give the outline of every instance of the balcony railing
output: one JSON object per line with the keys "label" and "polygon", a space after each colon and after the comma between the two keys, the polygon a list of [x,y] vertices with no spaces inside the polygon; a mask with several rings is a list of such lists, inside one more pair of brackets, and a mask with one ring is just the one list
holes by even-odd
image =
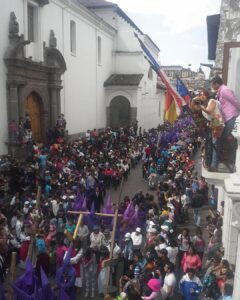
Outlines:
{"label": "balcony railing", "polygon": [[207,168],[205,167],[204,158],[204,153],[203,156],[203,162],[202,173],[206,178],[215,179],[223,179],[228,178],[230,174],[234,173],[238,173],[240,176],[240,117],[236,120],[236,124],[235,128],[232,133],[234,138],[229,138],[223,146],[220,156],[220,161],[218,167],[218,171],[216,172],[209,172]]}

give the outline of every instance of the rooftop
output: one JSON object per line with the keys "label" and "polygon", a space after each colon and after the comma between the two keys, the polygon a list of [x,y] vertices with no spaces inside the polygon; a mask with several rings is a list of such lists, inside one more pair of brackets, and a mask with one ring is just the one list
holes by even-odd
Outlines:
{"label": "rooftop", "polygon": [[117,7],[117,4],[107,1],[103,0],[102,0],[77,0],[80,4],[86,7],[91,9],[96,8],[104,8],[113,7]]}
{"label": "rooftop", "polygon": [[143,74],[112,74],[104,83],[104,85],[105,87],[110,86],[138,86],[140,83],[143,77]]}
{"label": "rooftop", "polygon": [[160,67],[164,69],[168,68],[175,69],[180,69],[178,68],[183,69],[183,67],[179,65],[163,65]]}
{"label": "rooftop", "polygon": [[[112,2],[107,1],[103,0],[74,0],[76,1],[80,4],[91,10],[92,9],[110,8],[114,8],[115,9],[117,14],[120,16],[136,30],[141,34],[144,35],[144,34],[142,31],[133,21],[118,5]],[[159,48],[148,35],[146,35],[146,36],[156,48],[159,52],[160,50]]]}

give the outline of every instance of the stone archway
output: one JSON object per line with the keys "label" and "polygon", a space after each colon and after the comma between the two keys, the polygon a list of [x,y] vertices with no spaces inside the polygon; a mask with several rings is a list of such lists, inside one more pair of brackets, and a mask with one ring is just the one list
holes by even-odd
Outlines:
{"label": "stone archway", "polygon": [[112,128],[127,127],[131,125],[131,109],[129,100],[126,97],[122,96],[117,96],[113,98],[110,104],[110,127]]}
{"label": "stone archway", "polygon": [[31,92],[25,100],[25,106],[24,104],[25,113],[29,115],[30,117],[31,124],[32,130],[32,137],[34,141],[38,142],[42,142],[43,140],[43,123],[42,121],[43,103],[40,97],[36,92]]}
{"label": "stone archway", "polygon": [[[25,117],[26,107],[31,112],[34,125],[34,136],[44,142],[46,138],[45,134],[47,129],[56,125],[57,117],[61,112],[61,101],[60,92],[62,88],[62,76],[66,70],[66,63],[62,54],[57,48],[57,41],[54,32],[50,30],[49,47],[46,47],[45,41],[43,52],[44,58],[44,62],[35,62],[25,57],[24,47],[31,42],[24,40],[24,36],[19,34],[19,26],[14,12],[10,13],[9,34],[9,45],[4,55],[4,59],[7,69],[7,95],[8,117],[9,122],[13,120],[18,123],[20,118]],[[8,139],[9,152],[13,153],[19,144]],[[35,123],[33,115],[38,116]],[[12,146],[14,149],[10,150]]]}

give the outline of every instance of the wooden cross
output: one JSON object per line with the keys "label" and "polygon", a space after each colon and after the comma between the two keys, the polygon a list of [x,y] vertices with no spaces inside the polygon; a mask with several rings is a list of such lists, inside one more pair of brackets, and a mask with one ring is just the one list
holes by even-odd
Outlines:
{"label": "wooden cross", "polygon": [[[111,239],[110,257],[110,261],[113,257],[113,252],[115,240],[116,233],[117,223],[118,218],[123,216],[123,215],[118,213],[119,211],[119,205],[122,194],[123,186],[123,181],[122,179],[121,184],[120,191],[118,199],[114,206],[115,210],[114,214],[100,213],[93,213],[97,216],[108,217],[114,217],[114,221],[112,234]],[[79,215],[78,221],[73,235],[73,240],[76,239],[78,232],[79,227],[82,221],[84,215],[88,215],[92,213],[91,212],[77,211],[68,211],[68,214],[77,215]]]}
{"label": "wooden cross", "polygon": [[[88,215],[93,213],[90,212],[80,211],[68,211],[68,214],[75,215],[79,215],[76,227],[74,233],[72,237],[73,240],[75,240],[77,236],[79,227],[82,221],[84,215]],[[122,214],[117,214],[117,217],[116,214],[116,209],[114,214],[100,213],[95,213],[93,214],[97,216],[108,217],[114,217],[114,224],[115,222],[115,218],[117,218],[123,216]],[[116,234],[116,224],[115,226],[115,232]],[[117,225],[117,220],[116,223]],[[114,225],[113,228],[114,230]],[[114,236],[115,239],[115,234]],[[118,209],[117,210],[118,212]]]}
{"label": "wooden cross", "polygon": [[[116,233],[118,218],[124,216],[120,214],[119,213],[119,206],[122,194],[123,188],[123,180],[122,178],[119,196],[114,206],[115,211],[114,214],[98,213],[94,213],[95,215],[105,217],[112,217],[114,218],[114,222],[113,227],[111,238],[111,243],[109,259],[105,261],[104,262],[103,266],[104,268],[108,267],[115,266],[119,260],[113,258],[113,253],[115,242]],[[79,227],[82,221],[84,215],[88,215],[92,213],[88,212],[78,211],[68,211],[69,214],[75,215],[79,215],[78,221],[72,238],[73,240],[76,239],[78,232]],[[108,283],[106,287],[106,294],[110,283],[110,275],[111,269],[107,275],[107,279],[106,282]]]}

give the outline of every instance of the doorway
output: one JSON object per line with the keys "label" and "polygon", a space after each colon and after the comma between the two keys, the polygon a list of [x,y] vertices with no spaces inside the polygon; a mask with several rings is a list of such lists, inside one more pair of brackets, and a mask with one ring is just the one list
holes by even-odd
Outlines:
{"label": "doorway", "polygon": [[121,127],[126,127],[130,126],[131,116],[130,112],[131,108],[130,107],[130,103],[127,98],[126,98],[123,96],[118,96],[114,98],[113,98],[110,105],[110,126],[115,129]]}
{"label": "doorway", "polygon": [[25,112],[30,116],[32,131],[32,137],[33,141],[38,142],[42,142],[43,140],[42,130],[41,117],[41,109],[42,103],[41,99],[37,93],[33,92],[30,94],[29,94],[25,102]]}

